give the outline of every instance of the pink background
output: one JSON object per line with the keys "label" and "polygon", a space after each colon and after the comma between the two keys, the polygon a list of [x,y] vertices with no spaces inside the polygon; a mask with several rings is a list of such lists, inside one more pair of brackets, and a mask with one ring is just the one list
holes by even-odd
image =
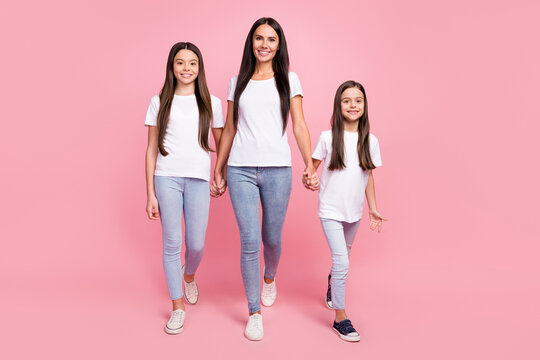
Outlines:
{"label": "pink background", "polygon": [[[332,359],[336,353],[364,359],[539,359],[540,323],[538,192],[538,156],[540,56],[538,16],[540,7],[536,1],[348,1],[311,2],[277,1],[59,1],[4,3],[0,12],[0,32],[2,36],[1,94],[3,125],[1,186],[3,195],[0,262],[2,358],[147,358],[190,355],[202,358],[311,358]],[[359,344],[346,344],[330,331],[333,314],[322,305],[331,258],[318,221],[316,194],[305,191],[299,183],[302,163],[292,135],[294,185],[286,223],[276,305],[263,311],[266,337],[256,344],[242,338],[247,309],[240,275],[238,232],[228,196],[212,201],[205,256],[197,275],[201,296],[199,304],[188,307],[185,333],[169,337],[161,330],[171,311],[161,263],[160,225],[145,216],[144,154],[146,145],[145,113],[151,96],[158,92],[162,84],[167,53],[175,41],[193,41],[203,51],[211,92],[225,101],[228,79],[238,71],[244,39],[254,19],[270,15],[279,21],[287,34],[292,70],[298,73],[303,86],[305,112],[314,145],[320,131],[327,129],[334,91],[343,80],[354,79],[364,83],[368,93],[372,131],[380,140],[384,166],[375,171],[378,205],[390,220],[379,235],[362,224],[353,251],[347,297],[348,312],[363,337]]]}

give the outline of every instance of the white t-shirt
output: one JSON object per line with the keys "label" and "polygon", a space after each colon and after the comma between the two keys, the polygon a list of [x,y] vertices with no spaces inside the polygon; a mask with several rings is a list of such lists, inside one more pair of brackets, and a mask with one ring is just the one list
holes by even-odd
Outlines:
{"label": "white t-shirt", "polygon": [[[369,176],[369,170],[364,171],[359,165],[359,161],[357,149],[358,133],[344,131],[344,152],[345,156],[344,160],[345,168],[341,170],[328,170],[332,152],[332,130],[322,131],[313,153],[312,158],[320,160],[325,160],[324,168],[321,177],[319,196],[319,217],[341,221],[350,222],[355,222],[361,219],[365,197],[365,191]],[[378,139],[371,133],[369,138],[370,146],[370,153],[373,164],[377,167],[382,166]]]}
{"label": "white t-shirt", "polygon": [[[198,139],[199,135],[199,112],[195,94],[186,96],[175,95],[172,102],[169,120],[163,143],[168,155],[164,156],[158,153],[154,175],[159,176],[165,176],[197,178],[209,181],[211,163],[210,154],[200,146]],[[157,126],[157,117],[161,99],[157,95],[151,98],[144,125],[151,126]],[[212,128],[220,128],[224,126],[221,102],[219,98],[211,95],[211,100],[213,115]]]}
{"label": "white t-shirt", "polygon": [[[227,165],[236,166],[259,166],[263,167],[282,166],[291,166],[291,155],[286,132],[283,134],[283,124],[279,94],[275,84],[275,78],[264,80],[250,80],[239,99],[237,131],[232,146]],[[303,96],[301,85],[297,75],[293,72],[289,72],[290,98],[299,95]],[[234,102],[234,94],[237,81],[237,76],[230,79],[227,99]]]}

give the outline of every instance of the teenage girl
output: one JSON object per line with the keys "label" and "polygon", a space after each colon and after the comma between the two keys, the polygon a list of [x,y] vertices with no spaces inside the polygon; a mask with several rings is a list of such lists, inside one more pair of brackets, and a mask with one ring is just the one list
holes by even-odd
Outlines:
{"label": "teenage girl", "polygon": [[328,280],[328,288],[326,302],[328,307],[335,310],[335,320],[332,327],[344,341],[359,341],[360,337],[345,313],[345,282],[348,272],[351,247],[362,216],[364,201],[366,197],[369,206],[370,228],[381,230],[383,220],[387,220],[377,210],[374,181],[372,170],[382,165],[377,137],[369,133],[368,105],[365,90],[361,84],[353,81],[347,81],[338,88],[335,96],[331,130],[322,132],[312,155],[315,168],[324,160],[325,164],[320,180],[319,203],[319,216],[332,256],[332,268]]}
{"label": "teenage girl", "polygon": [[[276,299],[276,285],[275,278],[281,252],[282,232],[291,189],[292,176],[291,165],[291,155],[286,132],[287,120],[290,111],[294,135],[305,164],[304,177],[305,185],[313,190],[318,189],[318,182],[312,162],[310,137],[303,114],[301,85],[297,75],[289,70],[289,60],[285,35],[279,23],[271,18],[260,18],[253,24],[246,39],[239,74],[231,79],[229,85],[227,118],[217,158],[212,189],[214,197],[223,194],[227,183],[241,238],[241,271],[248,303],[249,316],[244,335],[251,340],[261,340],[264,336],[260,303],[270,307]],[[264,281],[261,295],[259,259],[261,237],[264,245]],[[262,229],[259,221],[259,208],[262,204]],[[228,157],[228,166],[225,170]]]}
{"label": "teenage girl", "polygon": [[[195,273],[202,259],[209,209],[210,152],[209,135],[211,127],[216,147],[218,146],[223,126],[221,101],[209,93],[206,83],[202,54],[194,44],[187,42],[179,42],[171,48],[167,61],[165,81],[159,96],[154,96],[151,100],[145,123],[148,127],[148,145],[146,153],[147,213],[149,218],[153,220],[161,219],[163,246],[163,263],[169,294],[172,301],[172,314],[164,329],[169,334],[182,333],[185,316],[185,308],[182,297],[191,305],[197,302],[199,294],[195,278]],[[185,220],[185,239],[186,243],[185,268],[181,266],[182,224],[182,212]],[[183,281],[185,293],[181,292]]]}

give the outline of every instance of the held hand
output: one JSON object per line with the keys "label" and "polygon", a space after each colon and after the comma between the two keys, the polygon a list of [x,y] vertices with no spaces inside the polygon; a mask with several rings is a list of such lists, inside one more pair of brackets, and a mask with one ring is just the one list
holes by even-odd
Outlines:
{"label": "held hand", "polygon": [[157,198],[154,196],[155,197],[148,198],[147,201],[146,211],[149,219],[154,220],[160,219],[159,218],[159,210]]}
{"label": "held hand", "polygon": [[214,175],[214,179],[211,185],[211,191],[210,189],[211,196],[215,197],[219,197],[220,196],[225,192],[226,188],[226,182],[224,178],[222,173],[216,169],[215,168]]}
{"label": "held hand", "polygon": [[388,219],[383,216],[376,210],[370,210],[369,214],[370,220],[370,229],[373,230],[377,229],[379,233],[382,229],[382,223],[383,221],[387,221]]}
{"label": "held hand", "polygon": [[319,189],[320,182],[315,170],[311,167],[307,167],[304,171],[302,177],[302,182],[305,187],[310,190],[315,191]]}

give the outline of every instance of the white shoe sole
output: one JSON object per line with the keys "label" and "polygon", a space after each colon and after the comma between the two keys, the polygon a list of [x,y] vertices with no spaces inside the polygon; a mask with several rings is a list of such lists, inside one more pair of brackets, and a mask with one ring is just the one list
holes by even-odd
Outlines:
{"label": "white shoe sole", "polygon": [[165,325],[164,330],[167,334],[173,335],[180,334],[183,330],[183,325],[181,328],[177,329],[171,329],[166,326]]}
{"label": "white shoe sole", "polygon": [[336,329],[332,327],[332,328],[339,336],[342,340],[350,342],[359,342],[360,340],[360,335],[356,336],[350,336],[344,335],[340,333]]}
{"label": "white shoe sole", "polygon": [[245,332],[244,335],[246,338],[247,339],[251,341],[259,341],[263,339],[264,336],[264,332],[260,337],[249,337]]}
{"label": "white shoe sole", "polygon": [[335,310],[334,309],[332,306],[332,302],[330,301],[331,302],[326,301],[326,300],[325,298],[325,303],[327,308],[331,310]]}

